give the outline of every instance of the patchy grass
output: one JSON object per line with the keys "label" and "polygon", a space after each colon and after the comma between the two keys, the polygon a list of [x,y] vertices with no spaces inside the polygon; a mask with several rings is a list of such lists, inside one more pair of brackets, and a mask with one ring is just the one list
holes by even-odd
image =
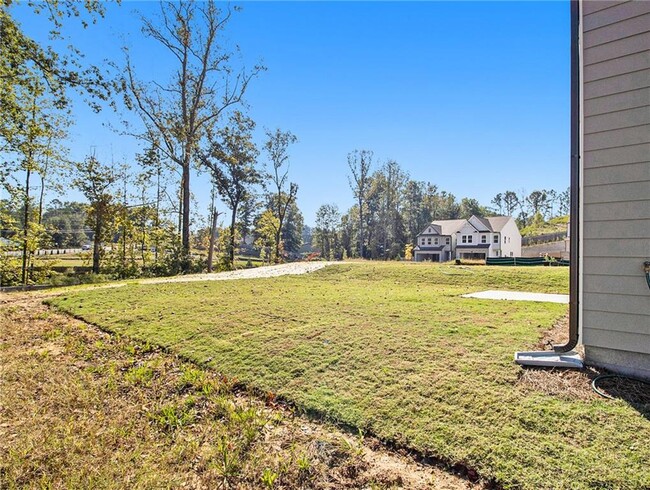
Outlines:
{"label": "patchy grass", "polygon": [[524,371],[512,362],[513,351],[533,348],[544,332],[566,313],[566,305],[461,299],[460,294],[488,289],[501,289],[559,293],[567,292],[568,270],[559,268],[512,268],[435,266],[428,264],[372,263],[334,266],[306,276],[258,280],[129,286],[120,289],[69,293],[51,300],[56,306],[110,330],[162,346],[237,379],[249,387],[283,397],[302,409],[371,432],[383,439],[457,465],[463,465],[507,488],[644,488],[650,486],[650,447],[642,441],[650,439],[649,409],[591,396],[574,397],[560,389],[546,392],[520,380]]}
{"label": "patchy grass", "polygon": [[136,343],[124,337],[105,334],[94,327],[49,310],[34,300],[14,300],[0,300],[0,489],[37,488],[99,489],[104,488],[281,488],[285,489],[390,488],[398,484],[414,489],[440,487],[454,489],[476,488],[471,483],[435,468],[427,468],[380,448],[367,447],[374,441],[355,438],[331,428],[320,426],[294,415],[287,410],[235,390],[235,381],[208,369],[197,367],[146,343]]}

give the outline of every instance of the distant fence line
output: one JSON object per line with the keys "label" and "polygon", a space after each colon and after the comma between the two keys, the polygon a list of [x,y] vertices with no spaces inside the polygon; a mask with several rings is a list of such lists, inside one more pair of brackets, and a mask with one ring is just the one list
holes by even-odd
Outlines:
{"label": "distant fence line", "polygon": [[[34,255],[39,256],[57,255],[61,255],[79,253],[84,250],[80,248],[67,248],[65,249],[39,249],[34,251]],[[22,250],[10,250],[3,252],[9,256],[22,256]]]}
{"label": "distant fence line", "polygon": [[569,266],[570,264],[568,260],[562,259],[559,260],[549,259],[545,257],[494,257],[486,259],[486,265],[513,266]]}
{"label": "distant fence line", "polygon": [[566,231],[560,232],[538,235],[532,236],[522,237],[522,246],[527,246],[545,243],[559,241],[564,239],[567,237],[567,233]]}

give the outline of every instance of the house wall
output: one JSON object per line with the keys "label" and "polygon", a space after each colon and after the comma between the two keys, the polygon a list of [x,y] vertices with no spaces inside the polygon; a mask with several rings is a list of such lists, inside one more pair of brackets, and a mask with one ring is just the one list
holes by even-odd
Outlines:
{"label": "house wall", "polygon": [[582,110],[583,122],[582,180],[582,293],[581,300],[582,338],[587,363],[650,378],[650,293],[644,277],[643,262],[650,259],[650,2],[641,0],[622,2],[582,1]]}
{"label": "house wall", "polygon": [[[456,241],[457,245],[475,245],[480,243],[480,233],[470,224],[468,223],[461,227],[458,233],[456,233]],[[463,243],[462,239],[463,236],[472,237],[472,242]]]}
{"label": "house wall", "polygon": [[514,220],[509,220],[504,226],[501,231],[501,255],[504,257],[521,257],[522,252],[521,247],[521,235],[517,226]]}

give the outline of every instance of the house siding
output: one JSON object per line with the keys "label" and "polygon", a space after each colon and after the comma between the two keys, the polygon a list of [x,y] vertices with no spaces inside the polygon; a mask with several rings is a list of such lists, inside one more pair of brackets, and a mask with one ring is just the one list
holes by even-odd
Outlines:
{"label": "house siding", "polygon": [[650,259],[650,2],[638,0],[606,2],[589,0],[582,2],[582,113],[583,117],[582,164],[582,289],[581,303],[582,337],[587,363],[650,378],[650,293],[644,277],[643,262]]}

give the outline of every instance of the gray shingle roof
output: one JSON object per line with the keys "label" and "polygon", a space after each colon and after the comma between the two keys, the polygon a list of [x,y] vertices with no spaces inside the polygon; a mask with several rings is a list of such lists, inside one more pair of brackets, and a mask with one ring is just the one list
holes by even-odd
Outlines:
{"label": "gray shingle roof", "polygon": [[503,228],[512,218],[508,216],[493,216],[495,217],[484,218],[488,221],[493,232],[501,232]]}

